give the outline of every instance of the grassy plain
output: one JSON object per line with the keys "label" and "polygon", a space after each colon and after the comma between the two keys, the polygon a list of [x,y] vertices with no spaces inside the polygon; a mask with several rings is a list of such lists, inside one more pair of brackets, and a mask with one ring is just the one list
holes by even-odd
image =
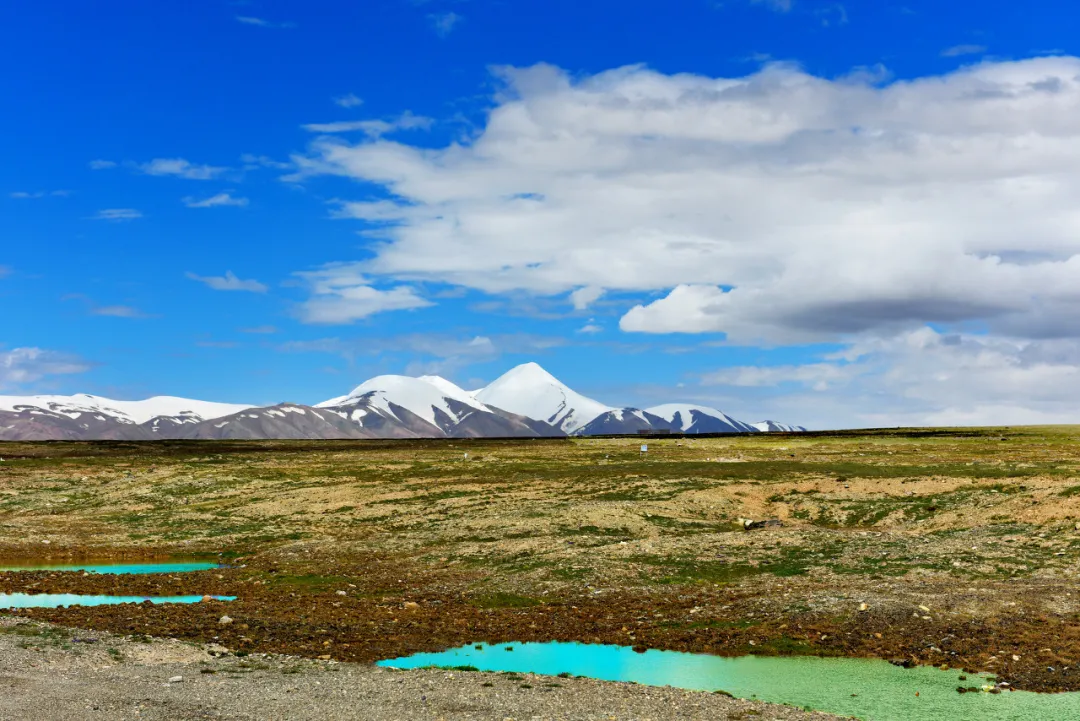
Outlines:
{"label": "grassy plain", "polygon": [[[68,573],[0,573],[0,591],[228,594],[240,597],[232,604],[25,611],[24,615],[84,627],[221,642],[231,647],[364,661],[464,643],[561,639],[723,653],[863,655],[993,672],[1026,688],[1080,690],[1080,427],[1033,427],[650,439],[648,457],[639,456],[640,439],[94,443],[0,443],[0,562],[204,554],[226,560],[232,568],[180,576],[110,578]],[[779,518],[783,526],[744,532],[742,519]]]}

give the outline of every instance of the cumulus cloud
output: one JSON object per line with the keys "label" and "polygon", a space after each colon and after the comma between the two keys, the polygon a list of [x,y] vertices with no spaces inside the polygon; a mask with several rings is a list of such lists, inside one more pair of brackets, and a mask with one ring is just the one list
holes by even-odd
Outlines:
{"label": "cumulus cloud", "polygon": [[299,162],[305,172],[343,175],[384,187],[390,200],[342,204],[342,214],[382,224],[375,257],[354,267],[371,278],[435,280],[495,293],[561,294],[588,287],[663,295],[628,312],[622,329],[651,332],[720,332],[733,341],[783,343],[839,340],[862,332],[898,333],[926,324],[984,323],[996,332],[1076,335],[1080,285],[1080,220],[1073,202],[1080,188],[1080,129],[1068,120],[1080,110],[1080,59],[1047,57],[1015,62],[986,62],[937,77],[887,82],[861,74],[827,80],[778,63],[739,78],[669,75],[636,66],[576,77],[548,65],[498,70],[502,83],[485,125],[474,137],[437,149],[376,136],[349,143],[337,137],[319,137]]}
{"label": "cumulus cloud", "polygon": [[603,295],[604,289],[594,286],[587,286],[573,291],[570,295],[570,300],[575,310],[582,310],[586,309],[600,298]]}
{"label": "cumulus cloud", "polygon": [[32,383],[50,376],[82,373],[90,369],[91,365],[75,356],[34,347],[21,347],[6,351],[0,350],[0,389],[9,389],[23,384]]}
{"label": "cumulus cloud", "polygon": [[267,286],[256,280],[243,280],[239,278],[231,271],[227,271],[224,276],[202,276],[189,272],[185,274],[187,278],[203,283],[214,290],[225,291],[243,291],[259,293],[264,293],[268,290]]}
{"label": "cumulus cloud", "polygon": [[402,285],[387,289],[375,288],[367,277],[353,264],[334,264],[315,271],[297,272],[297,276],[307,283],[311,296],[298,305],[297,314],[302,322],[313,324],[348,324],[378,313],[395,310],[408,310],[432,306],[431,302],[421,297],[413,287]]}
{"label": "cumulus cloud", "polygon": [[190,196],[183,198],[184,204],[190,208],[204,208],[230,206],[237,207],[246,207],[249,203],[249,199],[241,197],[233,197],[230,193],[225,192],[200,200]]}
{"label": "cumulus cloud", "polygon": [[229,169],[229,168],[206,165],[194,164],[184,158],[157,158],[148,162],[134,165],[138,170],[145,174],[155,176],[172,176],[195,180],[208,180],[216,178]]}
{"label": "cumulus cloud", "polygon": [[99,210],[91,219],[117,222],[138,219],[144,217],[140,210],[126,208],[108,209]]}
{"label": "cumulus cloud", "polygon": [[981,425],[1080,422],[1076,398],[1080,396],[1080,342],[1075,339],[1031,339],[942,332],[926,327],[887,337],[858,338],[849,347],[813,363],[768,367],[751,366],[721,369],[701,377],[702,385],[738,392],[748,389],[777,391],[772,409],[818,427],[924,425]]}

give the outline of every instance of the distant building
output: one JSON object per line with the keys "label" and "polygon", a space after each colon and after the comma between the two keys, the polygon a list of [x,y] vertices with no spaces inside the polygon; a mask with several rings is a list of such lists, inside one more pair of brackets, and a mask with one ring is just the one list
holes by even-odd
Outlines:
{"label": "distant building", "polygon": [[670,429],[638,429],[638,435],[670,435],[671,433]]}

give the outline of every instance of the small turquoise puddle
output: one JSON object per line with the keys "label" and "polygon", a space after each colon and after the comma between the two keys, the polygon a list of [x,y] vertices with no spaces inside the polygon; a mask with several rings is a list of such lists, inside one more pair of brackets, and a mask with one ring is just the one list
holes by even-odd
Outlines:
{"label": "small turquoise puddle", "polygon": [[[55,608],[73,606],[98,606],[150,602],[156,604],[188,604],[200,602],[204,597],[199,595],[151,597],[147,596],[82,595],[78,594],[32,594],[20,593],[4,594],[0,593],[0,609]],[[212,596],[213,600],[230,601],[235,600],[236,596]]]}
{"label": "small turquoise puddle", "polygon": [[83,571],[98,574],[136,575],[182,573],[209,570],[220,568],[221,564],[210,562],[162,562],[160,563],[101,564],[47,565],[42,565],[15,567],[0,567],[0,572],[48,571],[77,572]]}
{"label": "small turquoise puddle", "polygon": [[978,719],[982,721],[1041,721],[1080,718],[1080,693],[1038,694],[1030,692],[958,693],[957,688],[987,685],[987,677],[972,675],[960,682],[958,670],[943,671],[930,667],[903,669],[881,660],[805,657],[745,657],[733,658],[653,650],[637,653],[628,647],[553,642],[468,646],[439,653],[423,654],[378,662],[379,666],[404,668],[472,666],[481,671],[532,673],[555,676],[562,673],[599,679],[707,691],[723,690],[737,697],[785,704],[874,721],[953,721],[957,719]]}

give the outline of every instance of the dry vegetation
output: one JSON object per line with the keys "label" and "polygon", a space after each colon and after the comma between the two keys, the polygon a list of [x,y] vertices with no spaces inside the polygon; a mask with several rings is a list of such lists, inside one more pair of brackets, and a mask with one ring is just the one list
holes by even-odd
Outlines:
{"label": "dry vegetation", "polygon": [[[0,560],[208,553],[229,560],[235,568],[180,577],[111,578],[53,573],[0,574],[0,591],[218,592],[240,597],[228,610],[237,623],[219,628],[220,605],[27,611],[26,615],[78,625],[225,642],[234,647],[364,660],[473,641],[572,639],[724,653],[797,653],[869,655],[993,671],[1031,689],[1080,689],[1080,590],[1075,587],[1080,564],[1080,428],[1044,428],[907,431],[650,440],[648,459],[638,456],[638,438],[516,441],[0,444]],[[780,518],[784,526],[743,532],[740,519]]]}

